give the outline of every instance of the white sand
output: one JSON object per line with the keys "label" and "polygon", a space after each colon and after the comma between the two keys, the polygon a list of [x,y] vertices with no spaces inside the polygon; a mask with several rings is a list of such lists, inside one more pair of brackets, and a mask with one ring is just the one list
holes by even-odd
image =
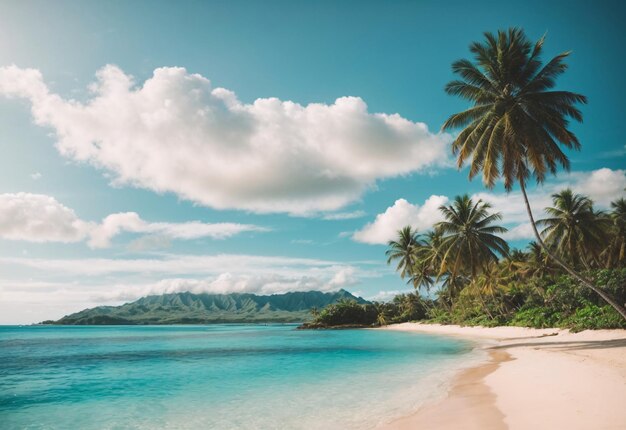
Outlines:
{"label": "white sand", "polygon": [[551,329],[540,330],[512,327],[484,328],[407,323],[390,326],[384,329],[458,336],[479,341],[485,349],[491,352],[492,361],[480,367],[461,373],[445,401],[432,405],[427,405],[412,415],[396,421],[384,427],[390,429],[510,429],[514,430],[573,429],[589,430],[626,429],[626,330],[605,330],[571,333],[567,330]]}

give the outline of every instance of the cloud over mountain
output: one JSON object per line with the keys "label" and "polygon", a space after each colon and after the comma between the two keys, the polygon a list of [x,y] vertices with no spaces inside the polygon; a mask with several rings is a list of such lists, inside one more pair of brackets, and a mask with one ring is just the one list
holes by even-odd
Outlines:
{"label": "cloud over mountain", "polygon": [[115,183],[144,188],[159,192],[172,192],[185,199],[217,209],[242,209],[260,213],[281,212],[299,215],[338,210],[356,200],[378,180],[408,174],[444,164],[450,139],[448,135],[431,133],[425,124],[411,121],[396,114],[370,113],[365,102],[359,97],[341,97],[331,104],[312,103],[306,106],[273,98],[258,99],[249,104],[241,102],[232,91],[213,87],[209,80],[200,75],[188,73],[184,68],[168,67],[156,69],[152,77],[139,86],[117,66],[108,65],[97,72],[97,81],[90,87],[93,96],[85,102],[67,99],[51,92],[39,71],[12,66],[0,68],[0,95],[29,99],[36,124],[54,129],[58,151],[67,158],[91,164],[112,174]]}

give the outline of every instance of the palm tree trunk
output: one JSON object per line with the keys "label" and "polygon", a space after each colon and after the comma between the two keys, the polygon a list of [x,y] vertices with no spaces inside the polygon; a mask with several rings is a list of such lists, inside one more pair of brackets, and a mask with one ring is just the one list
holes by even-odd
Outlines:
{"label": "palm tree trunk", "polygon": [[565,271],[584,285],[595,292],[604,300],[609,304],[626,320],[626,309],[614,299],[606,292],[596,286],[589,280],[579,274],[561,259],[557,256],[546,246],[537,229],[525,188],[524,180],[520,179],[520,185],[526,207],[534,234],[539,244],[552,259],[565,269]]}

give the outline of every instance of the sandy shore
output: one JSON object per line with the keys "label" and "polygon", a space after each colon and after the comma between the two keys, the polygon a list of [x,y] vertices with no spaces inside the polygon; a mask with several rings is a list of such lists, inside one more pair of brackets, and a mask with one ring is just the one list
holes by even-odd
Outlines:
{"label": "sandy shore", "polygon": [[533,430],[554,429],[583,430],[626,429],[626,330],[604,330],[575,333],[558,329],[531,329],[512,327],[485,328],[406,323],[385,327],[388,329],[457,336],[477,341],[481,347],[489,352],[490,360],[480,366],[463,371],[457,377],[447,397],[438,403],[426,405],[413,414],[383,426],[383,430],[444,429],[490,429]]}

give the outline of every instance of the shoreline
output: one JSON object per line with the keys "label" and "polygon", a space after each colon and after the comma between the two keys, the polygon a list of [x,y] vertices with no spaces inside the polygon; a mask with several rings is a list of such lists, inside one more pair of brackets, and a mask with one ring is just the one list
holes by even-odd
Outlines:
{"label": "shoreline", "polygon": [[385,327],[380,329],[407,331],[464,338],[476,342],[477,347],[489,353],[489,359],[479,365],[462,370],[455,376],[445,398],[422,406],[412,413],[378,427],[383,430],[402,430],[425,428],[433,430],[464,429],[552,429],[556,428],[579,429],[621,429],[626,421],[626,408],[622,407],[626,399],[626,330],[603,330],[574,333],[561,329],[533,329],[517,327],[498,327],[492,328],[412,323],[404,323]]}

